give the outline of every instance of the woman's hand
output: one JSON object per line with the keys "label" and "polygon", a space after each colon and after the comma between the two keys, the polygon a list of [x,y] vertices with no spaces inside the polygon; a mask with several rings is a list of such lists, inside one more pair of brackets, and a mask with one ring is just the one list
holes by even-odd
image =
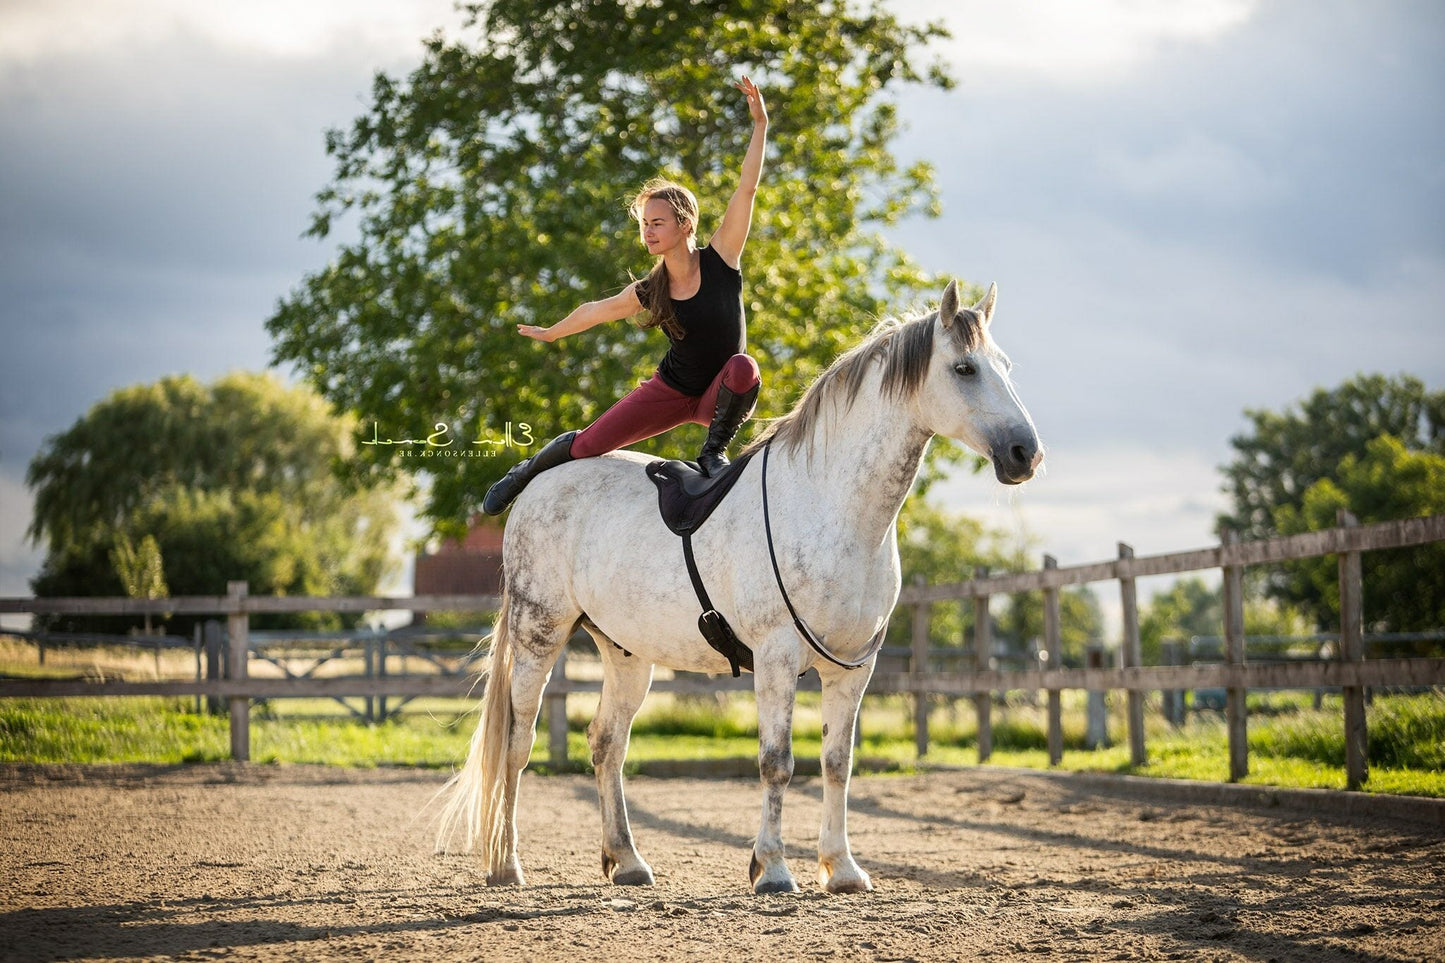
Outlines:
{"label": "woman's hand", "polygon": [[549,343],[556,339],[549,328],[524,324],[518,324],[518,332],[524,336],[540,341]]}
{"label": "woman's hand", "polygon": [[745,74],[739,82],[735,82],[735,87],[746,94],[749,111],[755,126],[768,124],[768,116],[762,95],[754,83]]}

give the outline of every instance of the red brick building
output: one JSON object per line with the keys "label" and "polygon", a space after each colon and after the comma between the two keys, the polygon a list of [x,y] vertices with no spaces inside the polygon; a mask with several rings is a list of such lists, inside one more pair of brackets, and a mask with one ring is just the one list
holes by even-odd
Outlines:
{"label": "red brick building", "polygon": [[414,590],[415,595],[445,595],[500,594],[502,572],[502,525],[499,520],[485,516],[476,516],[464,540],[451,539],[443,542],[436,552],[418,554],[415,559]]}

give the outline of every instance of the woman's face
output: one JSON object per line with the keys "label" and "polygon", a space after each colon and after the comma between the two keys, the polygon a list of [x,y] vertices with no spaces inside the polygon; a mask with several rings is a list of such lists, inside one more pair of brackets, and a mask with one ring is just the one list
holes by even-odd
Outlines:
{"label": "woman's face", "polygon": [[641,235],[650,255],[661,255],[681,244],[685,244],[689,235],[685,225],[679,221],[671,204],[661,198],[651,198],[644,205],[641,224]]}

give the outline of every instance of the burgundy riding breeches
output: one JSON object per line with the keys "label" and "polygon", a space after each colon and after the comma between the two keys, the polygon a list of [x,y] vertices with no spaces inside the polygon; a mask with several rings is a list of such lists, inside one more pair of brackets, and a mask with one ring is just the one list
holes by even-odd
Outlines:
{"label": "burgundy riding breeches", "polygon": [[662,381],[656,373],[615,404],[575,437],[571,445],[571,453],[574,458],[592,457],[630,445],[686,423],[711,425],[720,386],[725,385],[733,392],[741,394],[760,384],[760,372],[756,361],[750,355],[738,354],[730,357],[704,394],[696,397],[683,394]]}

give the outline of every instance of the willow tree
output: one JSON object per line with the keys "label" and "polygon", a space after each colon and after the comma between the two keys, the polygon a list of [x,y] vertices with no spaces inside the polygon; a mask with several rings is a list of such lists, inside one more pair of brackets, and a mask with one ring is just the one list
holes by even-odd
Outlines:
{"label": "willow tree", "polygon": [[[769,154],[744,265],[751,352],[760,358],[765,380],[759,415],[781,414],[815,374],[877,319],[942,287],[878,233],[908,215],[937,213],[930,166],[900,164],[889,148],[899,130],[895,94],[902,84],[950,86],[942,67],[915,62],[941,26],[905,24],[881,5],[760,0],[688,2],[493,0],[469,5],[461,33],[428,40],[421,62],[405,79],[378,73],[367,110],[349,127],[326,135],[335,177],[320,193],[309,234],[343,238],[331,263],[305,277],[268,320],[276,363],[292,363],[330,400],[359,414],[371,471],[430,470],[428,516],[444,531],[464,524],[488,486],[533,443],[588,422],[649,373],[664,350],[662,335],[618,324],[546,346],[515,334],[517,323],[552,324],[581,302],[612,294],[650,267],[623,199],[653,175],[667,174],[694,188],[702,203],[703,240],[730,196],[749,132],[746,104],[731,82],[746,73],[763,87],[771,117]],[[696,449],[701,429],[680,429],[650,444],[654,452],[674,454]]]}

